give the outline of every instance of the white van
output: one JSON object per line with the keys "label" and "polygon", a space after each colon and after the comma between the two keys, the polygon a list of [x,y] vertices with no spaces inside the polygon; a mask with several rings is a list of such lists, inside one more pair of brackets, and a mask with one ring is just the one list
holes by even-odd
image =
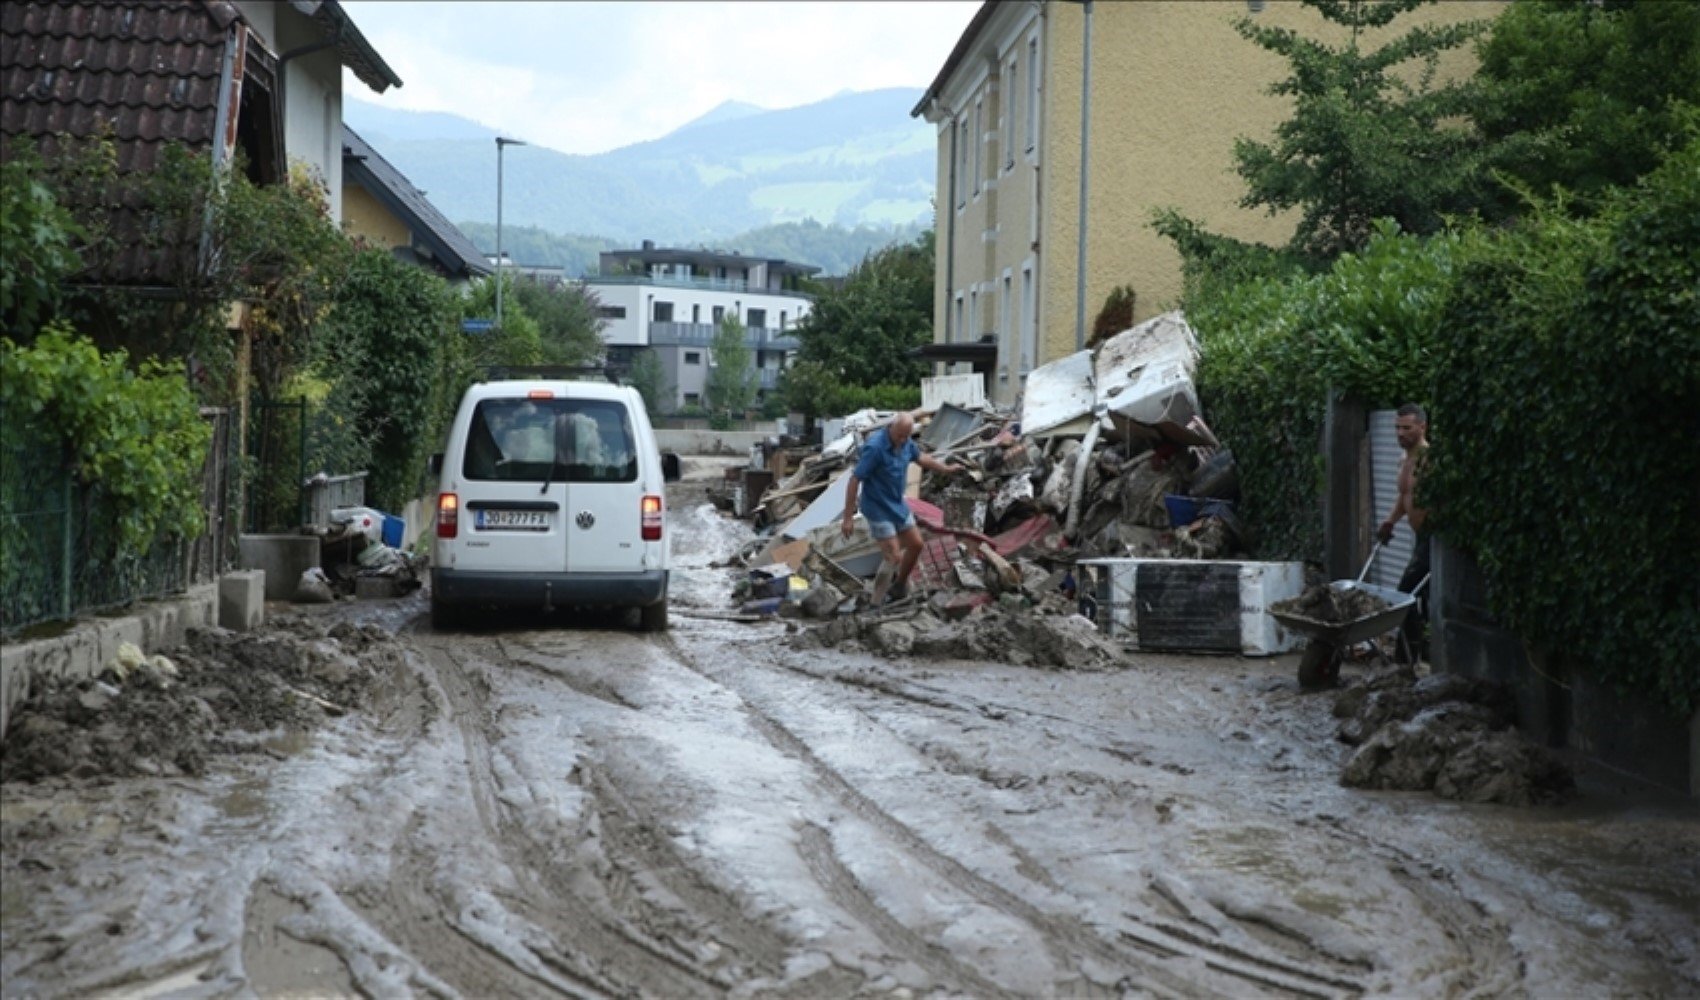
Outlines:
{"label": "white van", "polygon": [[663,461],[640,395],[632,388],[594,382],[523,380],[476,383],[463,395],[442,456],[432,461],[440,476],[432,570],[431,608],[434,626],[451,627],[476,608],[637,607],[645,630],[666,628],[669,574],[669,543],[664,531],[665,499]]}

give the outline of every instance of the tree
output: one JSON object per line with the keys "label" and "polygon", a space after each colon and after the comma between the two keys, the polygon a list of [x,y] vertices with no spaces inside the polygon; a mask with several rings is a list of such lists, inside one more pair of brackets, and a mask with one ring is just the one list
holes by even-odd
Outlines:
{"label": "tree", "polygon": [[1236,168],[1249,187],[1240,204],[1276,212],[1296,208],[1301,215],[1290,248],[1319,263],[1366,245],[1376,218],[1393,218],[1404,232],[1427,235],[1442,228],[1445,215],[1470,206],[1480,178],[1477,141],[1461,118],[1470,110],[1471,87],[1466,83],[1435,83],[1437,59],[1485,30],[1483,22],[1416,27],[1374,49],[1365,48],[1361,36],[1432,0],[1303,0],[1327,21],[1348,31],[1346,44],[1335,46],[1244,17],[1235,24],[1241,36],[1288,61],[1288,75],[1270,87],[1270,93],[1293,99],[1293,115],[1278,126],[1272,143],[1242,138],[1235,143]]}
{"label": "tree", "polygon": [[504,320],[511,303],[518,306],[537,323],[542,364],[573,366],[588,364],[602,357],[605,348],[599,333],[604,323],[598,314],[599,303],[595,295],[581,283],[549,283],[527,276],[519,276],[510,279],[504,290]]}
{"label": "tree", "polygon": [[746,341],[746,327],[734,316],[728,313],[720,322],[710,345],[712,364],[705,387],[708,405],[724,417],[739,418],[754,401],[757,391],[757,375],[753,366],[753,353]]}
{"label": "tree", "polygon": [[633,358],[627,376],[628,383],[638,391],[644,402],[647,411],[652,418],[662,414],[664,405],[671,402],[673,397],[673,387],[667,382],[664,370],[658,355],[651,349],[644,349],[637,352]]}
{"label": "tree", "polygon": [[932,341],[933,325],[934,234],[930,229],[911,243],[889,247],[868,255],[837,288],[819,286],[814,308],[799,325],[800,360],[815,363],[832,378],[852,385],[869,386],[887,383],[913,383],[928,373],[925,363],[907,356],[909,351]]}
{"label": "tree", "polygon": [[[1639,3],[1567,1],[1515,4],[1500,16],[1479,47],[1481,97],[1474,117],[1491,150],[1491,164],[1505,176],[1542,194],[1557,186],[1581,196],[1581,207],[1590,207],[1612,186],[1627,186],[1650,171],[1684,142],[1683,106],[1700,104],[1700,5],[1688,3]],[[1522,199],[1506,195],[1485,213],[1495,218],[1522,211]]]}
{"label": "tree", "polygon": [[[470,334],[474,339],[471,355],[475,364],[481,366],[499,365],[520,366],[540,365],[545,363],[543,336],[540,325],[513,293],[517,283],[510,273],[499,276],[504,283],[502,326],[481,334]],[[495,317],[494,302],[497,276],[477,283],[465,304],[467,315],[475,317]]]}

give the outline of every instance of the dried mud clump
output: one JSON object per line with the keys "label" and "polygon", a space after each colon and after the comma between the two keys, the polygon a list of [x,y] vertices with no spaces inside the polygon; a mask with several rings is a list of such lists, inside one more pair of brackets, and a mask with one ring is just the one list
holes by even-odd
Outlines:
{"label": "dried mud clump", "polygon": [[900,620],[884,620],[872,617],[846,616],[799,634],[798,644],[815,647],[835,647],[851,642],[890,658],[908,657],[931,659],[990,660],[1019,666],[1088,671],[1111,669],[1124,658],[1121,649],[1084,617],[1025,609],[1012,611],[980,612],[958,622],[944,622],[927,613]]}
{"label": "dried mud clump", "polygon": [[1529,743],[1512,727],[1513,705],[1508,693],[1497,684],[1450,675],[1433,675],[1419,680],[1409,668],[1395,668],[1372,675],[1343,690],[1336,700],[1335,715],[1342,718],[1338,737],[1358,748],[1346,765],[1341,782],[1348,787],[1394,790],[1431,790],[1445,799],[1522,806],[1561,802],[1575,787],[1571,769],[1545,749]]}
{"label": "dried mud clump", "polygon": [[56,775],[124,777],[203,773],[210,755],[252,747],[238,735],[311,729],[332,715],[361,707],[377,680],[396,671],[406,658],[401,643],[380,628],[341,623],[329,627],[290,616],[249,634],[213,628],[191,630],[185,645],[166,654],[171,669],[111,670],[94,679],[39,678],[29,698],[17,711],[0,746],[0,781],[29,781]]}
{"label": "dried mud clump", "polygon": [[1387,601],[1365,591],[1349,588],[1335,588],[1327,583],[1309,588],[1298,597],[1275,603],[1272,610],[1325,623],[1336,624],[1355,621],[1380,613],[1390,607]]}

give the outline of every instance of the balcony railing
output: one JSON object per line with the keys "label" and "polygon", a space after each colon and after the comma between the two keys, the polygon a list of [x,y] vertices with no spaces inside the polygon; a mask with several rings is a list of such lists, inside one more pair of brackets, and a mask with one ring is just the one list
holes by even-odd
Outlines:
{"label": "balcony railing", "polygon": [[814,302],[814,296],[806,292],[789,289],[759,286],[754,288],[745,279],[725,279],[693,275],[688,277],[621,274],[609,275],[595,274],[586,276],[583,280],[592,284],[621,285],[642,285],[683,288],[697,290],[736,292],[740,293],[784,295]]}
{"label": "balcony railing", "polygon": [[[649,327],[649,343],[654,346],[710,346],[717,330],[717,325],[710,323],[650,322]],[[800,341],[791,331],[757,327],[746,329],[745,343],[750,349],[793,352],[800,349]]]}

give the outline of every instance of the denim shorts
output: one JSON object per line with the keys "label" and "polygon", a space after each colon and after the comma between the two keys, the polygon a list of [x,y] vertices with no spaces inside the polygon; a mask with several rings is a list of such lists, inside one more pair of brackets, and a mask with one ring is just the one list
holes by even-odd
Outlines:
{"label": "denim shorts", "polygon": [[901,525],[890,522],[867,519],[870,536],[876,541],[888,539],[894,537],[900,533],[916,526],[916,520],[911,512]]}

